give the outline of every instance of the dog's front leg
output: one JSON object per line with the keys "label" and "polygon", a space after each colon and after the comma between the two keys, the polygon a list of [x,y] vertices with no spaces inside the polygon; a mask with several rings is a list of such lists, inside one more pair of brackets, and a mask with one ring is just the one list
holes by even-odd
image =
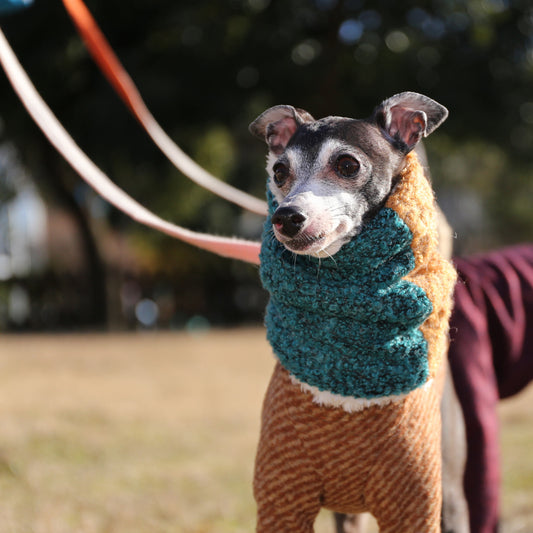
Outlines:
{"label": "dog's front leg", "polygon": [[368,514],[345,515],[345,514],[336,513],[334,514],[336,533],[364,533],[368,520]]}
{"label": "dog's front leg", "polygon": [[289,393],[294,388],[287,374],[278,363],[273,375],[263,403],[262,423],[260,439],[256,457],[254,480],[254,494],[257,504],[257,533],[313,533],[314,523],[321,507],[322,484],[301,440],[301,436],[296,428],[293,415],[294,411],[299,409],[298,399]]}

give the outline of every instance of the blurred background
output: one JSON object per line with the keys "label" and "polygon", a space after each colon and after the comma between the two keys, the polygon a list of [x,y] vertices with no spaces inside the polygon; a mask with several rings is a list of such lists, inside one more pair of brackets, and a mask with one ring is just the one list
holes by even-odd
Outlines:
{"label": "blurred background", "polygon": [[[37,335],[2,335],[0,342],[0,493],[0,530],[12,533],[131,533],[242,533],[253,530],[255,510],[251,482],[262,398],[274,360],[261,328],[225,329],[229,326],[260,325],[266,301],[256,267],[214,256],[137,224],[102,200],[68,166],[29,118],[4,75],[0,72],[0,332],[45,332]],[[405,89],[424,93],[450,108],[450,117],[426,143],[437,197],[454,230],[455,254],[464,255],[533,239],[533,7],[530,0],[434,0],[411,2],[348,0],[87,0],[88,6],[160,124],[191,157],[221,179],[262,198],[265,193],[265,145],[248,133],[248,124],[269,106],[288,103],[305,109],[318,118],[329,114],[365,118],[381,100]],[[35,0],[30,8],[0,18],[1,27],[38,90],[79,145],[121,188],[161,217],[191,229],[258,239],[263,221],[195,186],[165,159],[120,101],[92,61],[59,0]],[[533,532],[532,389],[528,393],[501,405],[503,468],[503,533]],[[317,532],[332,531],[331,515],[325,513]],[[156,330],[157,335],[136,335],[128,332]]]}
{"label": "blurred background", "polygon": [[[528,0],[440,0],[408,2],[349,0],[230,0],[222,3],[214,0],[91,0],[87,4],[159,122],[187,153],[221,179],[262,198],[265,187],[265,146],[247,132],[247,125],[266,108],[282,102],[305,108],[316,117],[333,114],[363,118],[384,98],[404,90],[423,92],[450,108],[450,119],[426,142],[437,196],[455,231],[455,253],[465,254],[529,239],[533,236],[533,8]],[[48,143],[27,114],[2,73],[0,77],[0,330],[179,329],[261,322],[265,301],[256,268],[205,253],[137,224],[106,203],[84,184]],[[258,239],[262,220],[204,191],[180,174],[162,155],[124,107],[92,61],[59,1],[36,1],[31,8],[2,18],[2,28],[37,88],[79,145],[123,189],[161,217],[196,230]]]}

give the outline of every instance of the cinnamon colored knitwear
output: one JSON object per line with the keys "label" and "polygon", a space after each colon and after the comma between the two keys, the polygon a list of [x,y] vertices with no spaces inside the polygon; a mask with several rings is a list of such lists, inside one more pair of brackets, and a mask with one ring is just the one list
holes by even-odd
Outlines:
{"label": "cinnamon colored knitwear", "polygon": [[[402,278],[405,288],[414,285],[430,306],[417,327],[423,338],[423,343],[410,343],[407,352],[413,347],[417,358],[424,357],[426,370],[422,381],[413,381],[412,387],[391,395],[362,394],[356,397],[345,397],[337,391],[344,390],[339,368],[347,372],[346,381],[349,385],[375,378],[361,372],[367,368],[359,353],[353,358],[348,346],[333,334],[342,328],[351,327],[344,317],[338,318],[333,312],[336,308],[330,291],[316,290],[314,295],[325,298],[324,318],[329,328],[326,335],[308,328],[308,336],[318,339],[306,354],[298,353],[295,365],[283,339],[269,334],[278,362],[264,401],[261,436],[256,461],[254,492],[258,506],[257,532],[311,533],[320,506],[346,513],[369,511],[376,517],[382,532],[431,533],[440,531],[441,487],[440,399],[443,379],[443,362],[447,347],[447,332],[455,274],[453,267],[437,251],[436,217],[433,192],[414,153],[407,156],[405,170],[383,210],[392,210],[409,230],[412,262]],[[333,363],[334,379],[328,381],[328,374],[321,375],[315,359],[335,362],[335,356],[342,358],[340,367]],[[378,383],[387,383],[387,372],[393,377],[397,371],[393,357],[384,365],[371,367],[382,373]],[[393,339],[386,346],[394,346],[406,342],[402,331],[392,328]],[[265,265],[266,287],[278,279],[270,270],[272,265]],[[307,264],[295,264],[293,268],[297,278],[307,279],[301,269]],[[268,245],[261,257],[273,262],[283,259],[269,256]],[[306,358],[312,371],[309,375],[317,383],[307,384]],[[371,328],[358,316],[357,327],[367,331]],[[381,280],[390,278],[381,275],[380,267],[370,274]],[[267,329],[284,321],[270,320],[267,313]],[[379,351],[369,350],[368,359],[380,358]],[[392,379],[390,383],[405,383],[402,366],[399,382]],[[411,313],[412,305],[405,311],[399,303],[398,313]],[[382,318],[393,314],[386,308],[381,310]],[[293,320],[297,315],[291,310],[286,316]],[[304,295],[313,290],[304,283]],[[315,268],[314,276],[320,280],[320,269]],[[343,281],[347,288],[352,281],[349,277]],[[339,269],[346,262],[339,255]],[[384,288],[380,286],[375,293],[377,298]],[[375,312],[373,305],[368,305],[369,314]],[[304,341],[303,337],[294,347],[299,348]],[[402,351],[395,353],[401,363]],[[347,292],[341,285],[339,295]],[[382,327],[383,335],[392,335]],[[328,344],[333,337],[337,344]],[[335,262],[335,258],[320,260]],[[308,319],[305,308],[302,317]],[[330,382],[335,389],[327,389]]]}
{"label": "cinnamon colored knitwear", "polygon": [[313,401],[313,396],[293,383],[287,371],[278,362],[268,388],[263,407],[261,436],[256,458],[254,493],[258,506],[257,531],[263,533],[312,533],[315,519],[321,507],[349,514],[369,511],[377,518],[381,533],[440,533],[441,504],[440,395],[440,378],[430,386],[416,389],[403,400],[350,413],[340,408],[322,406]]}

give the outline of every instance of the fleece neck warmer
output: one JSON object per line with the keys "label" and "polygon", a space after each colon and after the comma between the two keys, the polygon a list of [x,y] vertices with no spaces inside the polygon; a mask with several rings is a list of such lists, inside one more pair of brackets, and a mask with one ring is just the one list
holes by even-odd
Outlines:
{"label": "fleece neck warmer", "polygon": [[[384,208],[363,228],[362,232],[331,258],[318,258],[292,254],[272,236],[270,216],[265,224],[261,254],[261,279],[270,296],[265,319],[268,340],[281,364],[299,381],[319,390],[346,397],[372,399],[406,394],[428,382],[441,360],[451,302],[450,295],[455,278],[453,268],[438,255],[433,194],[415,155],[410,154],[400,180]],[[270,192],[268,198],[271,216],[277,205]]]}

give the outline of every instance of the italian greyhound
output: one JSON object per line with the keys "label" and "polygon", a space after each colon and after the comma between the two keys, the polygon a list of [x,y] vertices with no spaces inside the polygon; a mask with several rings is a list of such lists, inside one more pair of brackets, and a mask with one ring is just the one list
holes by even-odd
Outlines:
{"label": "italian greyhound", "polygon": [[[377,107],[370,118],[362,120],[331,116],[316,121],[307,111],[286,105],[272,107],[259,116],[250,126],[250,131],[258,137],[265,140],[268,146],[267,170],[269,174],[269,188],[278,205],[271,218],[273,235],[291,253],[321,258],[332,257],[347,243],[360,233],[364,226],[381,210],[397,184],[408,153],[419,148],[421,139],[434,131],[448,116],[446,108],[426,96],[412,92],[405,92],[387,99]],[[451,480],[444,474],[442,479],[454,485],[453,496],[459,503],[445,501],[451,490],[444,489],[444,509],[449,502],[453,510],[441,531],[460,533],[466,533],[468,529],[461,489],[461,467],[452,459],[455,480]],[[358,519],[353,516],[336,514],[337,532],[359,531]],[[453,424],[457,422],[457,404],[452,397]],[[445,386],[444,396],[453,395],[453,387]],[[446,470],[446,456],[443,462]]]}

